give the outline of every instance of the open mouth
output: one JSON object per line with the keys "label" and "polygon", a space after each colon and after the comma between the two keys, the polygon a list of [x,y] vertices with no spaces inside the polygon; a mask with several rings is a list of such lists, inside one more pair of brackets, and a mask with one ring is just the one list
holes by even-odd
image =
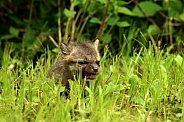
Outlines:
{"label": "open mouth", "polygon": [[97,75],[98,74],[92,73],[85,73],[85,74],[84,78],[85,77],[88,79],[96,79]]}

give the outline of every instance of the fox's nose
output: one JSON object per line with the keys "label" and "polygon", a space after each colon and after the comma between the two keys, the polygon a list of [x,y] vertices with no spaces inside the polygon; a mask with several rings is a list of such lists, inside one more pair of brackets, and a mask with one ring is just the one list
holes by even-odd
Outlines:
{"label": "fox's nose", "polygon": [[93,68],[94,73],[95,72],[98,72],[98,68]]}

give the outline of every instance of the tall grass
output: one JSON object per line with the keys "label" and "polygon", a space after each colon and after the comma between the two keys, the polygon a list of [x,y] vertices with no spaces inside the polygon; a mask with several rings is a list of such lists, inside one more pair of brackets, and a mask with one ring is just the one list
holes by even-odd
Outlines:
{"label": "tall grass", "polygon": [[[60,93],[65,88],[59,84],[56,85],[54,80],[47,78],[47,73],[51,65],[53,57],[49,51],[39,59],[36,66],[33,66],[32,61],[28,61],[26,69],[18,65],[13,70],[9,67],[12,63],[13,59],[10,58],[11,48],[7,46],[3,56],[3,62],[0,71],[0,121],[4,122],[9,121],[19,122],[24,121],[48,122],[71,121],[92,121],[90,122],[98,121],[102,122],[111,121],[116,122],[123,121],[127,122],[158,121],[183,121],[184,103],[183,105],[184,91],[184,75],[183,57],[179,55],[170,54],[166,52],[160,51],[155,52],[153,48],[143,49],[138,53],[134,53],[132,57],[124,57],[122,54],[114,57],[110,55],[109,51],[106,48],[101,62],[102,68],[99,76],[95,83],[91,82],[89,86],[85,88],[85,92],[78,81],[70,81],[70,85],[71,89],[69,98],[67,99],[63,96],[60,97]],[[138,76],[137,67],[138,65],[142,70],[141,77]]]}

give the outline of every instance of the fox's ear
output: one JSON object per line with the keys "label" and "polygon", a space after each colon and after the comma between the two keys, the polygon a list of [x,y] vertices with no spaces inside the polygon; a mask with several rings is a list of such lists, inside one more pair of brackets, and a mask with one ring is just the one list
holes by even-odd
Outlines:
{"label": "fox's ear", "polygon": [[94,45],[96,49],[98,49],[99,39],[97,39],[94,41]]}
{"label": "fox's ear", "polygon": [[70,46],[69,48],[66,44],[63,43],[60,43],[60,47],[62,54],[69,55],[71,52]]}

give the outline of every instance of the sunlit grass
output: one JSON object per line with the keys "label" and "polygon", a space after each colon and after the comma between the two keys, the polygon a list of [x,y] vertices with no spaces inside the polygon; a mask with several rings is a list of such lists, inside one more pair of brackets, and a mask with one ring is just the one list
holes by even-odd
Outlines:
{"label": "sunlit grass", "polygon": [[[115,122],[124,121],[136,122],[139,121],[182,121],[184,108],[183,100],[184,96],[184,75],[183,57],[179,55],[169,54],[162,51],[154,52],[151,47],[148,49],[142,49],[139,53],[135,53],[130,57],[124,57],[123,55],[111,56],[107,48],[101,62],[102,67],[100,75],[95,83],[90,83],[90,85],[83,90],[83,89],[78,81],[70,81],[71,90],[70,92],[70,96],[67,100],[64,96],[60,97],[60,93],[64,88],[60,85],[56,85],[54,80],[47,78],[47,73],[53,61],[50,51],[46,52],[38,61],[36,66],[33,66],[32,61],[28,61],[26,68],[22,68],[18,64],[13,70],[9,67],[14,59],[11,59],[9,53],[10,49],[8,47],[4,53],[2,67],[0,71],[0,92],[1,90],[0,99],[0,121],[15,121],[19,122],[24,121],[44,121],[48,122],[67,121],[92,121],[90,122],[98,121],[102,122],[111,121]],[[138,78],[137,67],[138,65],[142,70],[142,76]]]}

